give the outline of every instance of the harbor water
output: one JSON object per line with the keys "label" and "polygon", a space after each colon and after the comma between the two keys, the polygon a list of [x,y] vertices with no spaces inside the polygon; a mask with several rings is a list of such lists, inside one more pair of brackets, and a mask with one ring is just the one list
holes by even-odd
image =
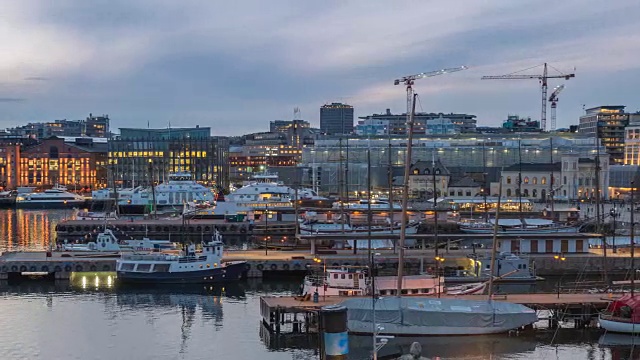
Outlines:
{"label": "harbor water", "polygon": [[[126,288],[119,285],[114,273],[74,273],[70,281],[60,282],[29,280],[18,284],[0,283],[0,327],[0,353],[3,359],[270,359],[319,359],[317,335],[277,339],[265,335],[260,321],[259,298],[263,295],[290,295],[298,289],[299,283],[296,279],[266,282],[253,280],[223,287],[153,288]],[[615,359],[640,359],[640,349],[632,344],[640,344],[640,338],[604,333],[598,330],[541,329],[531,333],[475,337],[393,338],[381,351],[382,356],[407,353],[412,341],[422,342],[423,356],[430,359],[588,359],[596,360]],[[55,235],[55,224],[71,214],[62,210],[48,211],[0,210],[0,250],[5,251],[45,250]],[[350,359],[368,359],[370,350],[371,338],[350,336]]]}

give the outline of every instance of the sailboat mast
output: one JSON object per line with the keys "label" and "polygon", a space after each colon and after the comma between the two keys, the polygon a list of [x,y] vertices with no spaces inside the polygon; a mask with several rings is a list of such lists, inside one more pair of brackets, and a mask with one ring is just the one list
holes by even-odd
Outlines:
{"label": "sailboat mast", "polygon": [[[519,137],[518,142],[518,150],[519,164],[518,185],[519,210],[519,214],[521,222],[522,222],[523,217],[522,202],[522,166],[521,145],[521,140]],[[522,223],[522,226],[524,226],[524,223]]]}
{"label": "sailboat mast", "polygon": [[[397,291],[396,295],[400,297],[402,293],[403,282],[404,258],[404,250],[406,234],[406,227],[408,200],[409,181],[412,152],[413,129],[417,94],[413,92],[411,110],[408,123],[408,130],[407,153],[406,151],[403,185],[402,210],[400,234],[399,239],[399,248],[397,286]],[[412,91],[411,87],[407,87],[407,93]]]}
{"label": "sailboat mast", "polygon": [[631,224],[630,235],[630,246],[631,264],[630,269],[631,267],[631,276],[630,280],[631,288],[631,296],[635,295],[634,294],[635,282],[635,272],[636,272],[634,263],[635,247],[634,241],[635,229],[634,215],[635,209],[634,197],[635,195],[635,181],[631,181],[631,205],[630,203],[631,209],[630,220]]}
{"label": "sailboat mast", "polygon": [[345,230],[345,226],[344,222],[345,220],[344,213],[344,201],[345,203],[344,194],[344,190],[343,167],[342,144],[342,137],[339,140],[339,169],[337,174],[339,179],[338,186],[338,196],[340,200],[340,211],[341,231],[343,234]]}
{"label": "sailboat mast", "polygon": [[493,282],[494,276],[495,262],[497,247],[497,235],[499,227],[499,219],[501,203],[502,189],[502,177],[500,177],[498,195],[497,206],[496,210],[494,227],[493,231],[492,252],[491,251],[490,273],[488,295],[490,301],[493,294]]}
{"label": "sailboat mast", "polygon": [[367,199],[368,197],[367,206],[367,211],[368,233],[368,257],[371,258],[372,254],[372,233],[371,229],[372,223],[372,217],[371,200],[372,202],[371,191],[371,150],[369,147],[367,150],[367,165],[368,163],[367,172]]}
{"label": "sailboat mast", "polygon": [[[440,262],[438,254],[439,250],[438,225],[437,197],[437,184],[436,171],[435,150],[434,146],[432,157],[432,165],[433,187],[433,200],[434,222],[434,231],[433,229],[434,237],[435,255],[436,259],[435,272],[436,278],[439,279],[439,264]],[[440,297],[440,288],[441,287],[437,286],[437,296]],[[447,246],[446,250],[449,251],[449,241],[447,238]]]}
{"label": "sailboat mast", "polygon": [[393,197],[393,185],[392,162],[392,158],[391,149],[392,151],[391,142],[391,134],[389,128],[388,151],[388,174],[389,194],[388,198],[389,204],[389,209],[390,229],[390,233],[393,234],[394,230],[394,220]]}
{"label": "sailboat mast", "polygon": [[554,181],[553,160],[553,139],[551,135],[549,139],[550,141],[550,165],[551,170],[550,179],[550,189],[549,193],[550,197],[551,219],[553,221],[555,220],[554,207]]}
{"label": "sailboat mast", "polygon": [[[489,190],[487,184],[487,180],[488,176],[486,166],[486,156],[485,141],[484,139],[482,143],[482,147],[483,155],[482,153],[483,163],[483,189],[484,215],[484,220],[486,224],[489,220],[489,216],[487,204],[487,193]],[[473,210],[473,204],[472,206],[472,212]]]}

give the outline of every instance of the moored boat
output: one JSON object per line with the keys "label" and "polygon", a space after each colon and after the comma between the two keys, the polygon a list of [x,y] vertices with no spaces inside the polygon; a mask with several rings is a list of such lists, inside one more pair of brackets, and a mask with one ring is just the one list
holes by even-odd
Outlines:
{"label": "moored boat", "polygon": [[16,198],[16,207],[20,208],[35,209],[70,208],[83,206],[87,201],[84,197],[67,191],[66,187],[60,186],[55,186],[54,188],[45,190],[44,192],[39,192],[18,194]]}
{"label": "moored boat", "polygon": [[608,331],[619,333],[640,334],[640,296],[631,294],[627,294],[611,302],[605,311],[599,315],[599,322],[601,327]]}
{"label": "moored boat", "polygon": [[175,255],[163,253],[131,254],[124,254],[116,261],[116,266],[118,281],[124,283],[170,284],[181,283],[217,283],[240,280],[246,271],[246,261],[222,262],[223,250],[223,244],[220,236],[217,232],[212,242],[204,243],[202,252],[196,253],[195,245],[191,244],[181,255]]}
{"label": "moored boat", "polygon": [[502,333],[529,325],[537,321],[537,316],[535,311],[523,305],[489,300],[468,300],[445,298],[421,297],[386,297],[375,300],[375,309],[371,298],[351,298],[340,303],[347,308],[348,324],[349,332],[357,334],[371,334],[374,319],[383,329],[380,333],[388,335],[410,336],[479,335]]}
{"label": "moored boat", "polygon": [[74,243],[62,245],[62,250],[67,251],[85,251],[90,252],[94,251],[109,252],[132,251],[155,251],[175,249],[175,244],[168,240],[152,240],[148,238],[144,238],[140,240],[118,240],[117,238],[110,229],[107,229],[98,235],[95,242],[91,242],[84,244],[76,244]]}

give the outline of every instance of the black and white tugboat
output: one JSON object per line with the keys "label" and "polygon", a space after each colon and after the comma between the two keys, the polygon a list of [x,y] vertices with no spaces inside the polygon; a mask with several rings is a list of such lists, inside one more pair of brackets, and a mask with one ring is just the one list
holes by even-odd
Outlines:
{"label": "black and white tugboat", "polygon": [[223,245],[220,234],[216,233],[211,242],[204,243],[202,252],[197,252],[194,244],[189,245],[186,251],[178,255],[161,253],[131,254],[123,254],[116,264],[118,282],[123,283],[173,284],[216,283],[236,281],[244,276],[246,261],[223,262]]}

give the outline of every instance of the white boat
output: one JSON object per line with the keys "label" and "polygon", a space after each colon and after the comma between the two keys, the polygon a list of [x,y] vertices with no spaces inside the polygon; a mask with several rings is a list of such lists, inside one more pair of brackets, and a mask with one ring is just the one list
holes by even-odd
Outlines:
{"label": "white boat", "polygon": [[118,240],[117,238],[110,229],[107,229],[98,235],[95,242],[91,242],[83,244],[66,243],[62,245],[62,250],[67,251],[96,251],[109,252],[132,251],[149,251],[170,250],[175,249],[175,244],[168,240],[151,240],[148,238],[144,238],[140,240]]}
{"label": "white boat", "polygon": [[347,308],[348,328],[350,333],[361,334],[371,334],[374,317],[377,325],[381,328],[380,334],[387,335],[410,336],[478,335],[501,333],[529,325],[539,320],[535,311],[522,305],[518,304],[488,300],[463,300],[459,299],[426,297],[419,296],[413,297],[406,297],[385,297],[375,300],[375,315],[372,299],[367,297],[345,299],[341,304]]}
{"label": "white boat", "polygon": [[[499,227],[498,232],[502,234],[535,234],[558,233],[576,233],[579,229],[578,227],[559,224],[547,219],[516,219],[500,219],[498,225]],[[462,221],[458,223],[460,230],[465,233],[486,234],[492,234],[494,230],[494,226],[495,220],[492,219],[488,222]]]}
{"label": "white boat", "polygon": [[86,204],[86,199],[79,195],[67,191],[66,187],[56,186],[54,188],[45,190],[44,192],[36,192],[23,194],[19,194],[16,198],[16,207],[21,208],[41,208],[45,209],[56,208],[67,208],[80,207]]}
{"label": "white boat", "polygon": [[203,249],[201,253],[196,252],[195,245],[191,244],[181,255],[175,255],[158,253],[146,254],[124,254],[116,262],[117,277],[119,282],[124,283],[173,284],[217,283],[240,280],[247,270],[245,261],[226,262],[222,260],[223,252],[223,244],[220,236],[217,232],[212,242],[203,243]]}
{"label": "white boat", "polygon": [[608,331],[617,333],[640,334],[640,296],[631,294],[627,294],[611,302],[605,311],[599,315],[599,319],[600,327]]}
{"label": "white boat", "polygon": [[[245,182],[243,186],[230,194],[226,196],[225,202],[229,203],[241,208],[250,209],[281,208],[291,208],[295,207],[293,202],[296,198],[296,190],[277,180],[278,176],[274,174],[270,174],[265,172],[253,176],[251,181]],[[310,189],[300,187],[297,191],[297,200],[326,200],[326,198],[318,196],[316,192]]]}
{"label": "white boat", "polygon": [[118,217],[115,211],[107,212],[91,212],[82,210],[77,212],[75,216],[76,220],[117,220]]}
{"label": "white boat", "polygon": [[[392,231],[389,226],[373,225],[370,227],[366,225],[357,226],[339,222],[323,222],[311,220],[308,220],[300,224],[300,233],[304,235],[317,234],[326,234],[357,233],[361,234],[370,232],[373,234],[397,234],[401,228],[401,223],[395,223]],[[420,222],[410,221],[407,225],[405,231],[406,234],[416,234]]]}
{"label": "white boat", "polygon": [[[302,294],[311,294],[318,291],[318,295],[327,296],[370,296],[374,289],[377,296],[388,296],[396,294],[397,276],[382,276],[370,277],[366,268],[346,267],[316,270],[304,278]],[[452,295],[465,295],[482,293],[486,287],[486,283],[467,284],[444,288],[444,278],[424,274],[420,275],[403,276],[403,295],[414,296],[426,296],[446,293]]]}
{"label": "white boat", "polygon": [[[531,266],[530,261],[526,259],[511,253],[501,252],[494,257],[496,262],[493,275],[496,281],[505,282],[534,282],[542,279],[535,275],[535,268]],[[461,283],[468,282],[489,281],[491,274],[491,267],[490,269],[491,258],[478,254],[467,255],[469,261],[467,267],[461,270],[457,270],[453,273],[445,273],[445,283]]]}
{"label": "white boat", "polygon": [[[345,209],[352,209],[365,210],[369,209],[369,207],[373,210],[389,210],[390,206],[389,201],[384,199],[380,199],[372,200],[370,205],[368,199],[361,199],[354,202],[353,201],[343,203],[339,202],[335,202],[331,205],[333,209],[339,209],[343,207]],[[396,210],[398,211],[402,209],[400,204],[394,203],[392,206],[392,210]]]}
{"label": "white boat", "polygon": [[163,182],[152,189],[146,188],[143,190],[134,191],[129,198],[119,196],[118,204],[122,214],[141,214],[145,213],[147,209],[165,209],[170,208],[182,210],[184,204],[189,202],[196,203],[214,203],[215,197],[213,190],[193,180],[192,173],[182,171],[169,174],[167,182]]}

